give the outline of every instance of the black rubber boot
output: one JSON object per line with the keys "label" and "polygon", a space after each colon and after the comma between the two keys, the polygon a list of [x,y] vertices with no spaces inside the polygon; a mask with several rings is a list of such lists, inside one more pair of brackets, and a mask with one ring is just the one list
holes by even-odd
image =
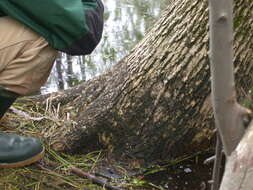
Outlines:
{"label": "black rubber boot", "polygon": [[[31,137],[19,136],[19,135],[4,133],[5,132],[0,132],[0,168],[4,168],[21,167],[35,162],[42,158],[44,154],[44,148],[42,144],[38,139]],[[2,117],[18,96],[17,94],[12,92],[1,89],[0,90],[0,120]]]}
{"label": "black rubber boot", "polygon": [[12,98],[0,96],[0,120],[4,115],[5,113],[13,103],[16,99],[17,98]]}
{"label": "black rubber boot", "polygon": [[26,137],[18,135],[0,132],[0,168],[7,168],[22,167],[26,165],[28,165],[35,162],[39,160],[43,157],[44,153],[44,148],[42,144],[39,140],[32,137]]}
{"label": "black rubber boot", "polygon": [[18,96],[19,98],[19,94],[0,88],[0,119],[2,118],[5,113],[13,103],[16,99]]}

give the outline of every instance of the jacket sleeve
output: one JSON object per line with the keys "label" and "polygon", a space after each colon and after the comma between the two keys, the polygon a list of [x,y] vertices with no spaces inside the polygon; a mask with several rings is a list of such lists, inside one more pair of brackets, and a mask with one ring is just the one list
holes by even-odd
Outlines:
{"label": "jacket sleeve", "polygon": [[103,3],[99,0],[82,0],[83,6],[84,20],[85,28],[87,32],[79,39],[77,39],[70,47],[69,46],[67,51],[66,50],[64,51],[69,53],[73,55],[84,54],[89,54],[93,51],[100,41],[102,36],[103,30],[103,24],[104,26],[103,18],[104,8]]}
{"label": "jacket sleeve", "polygon": [[0,17],[5,16],[6,16],[6,14],[0,10]]}
{"label": "jacket sleeve", "polygon": [[[89,29],[90,34],[94,39],[94,43],[97,44],[98,44],[102,36],[104,21],[103,15],[104,13],[104,8],[103,4],[101,0],[92,0],[95,2],[96,6],[92,6],[94,7],[88,11],[84,11],[85,18],[87,25],[88,31]],[[88,1],[83,0],[84,9],[85,9],[87,2]]]}
{"label": "jacket sleeve", "polygon": [[[93,44],[98,43],[96,40],[101,39],[99,35],[101,32],[96,33],[97,31],[94,26],[91,27],[96,21],[93,19],[97,16],[93,13],[91,18],[88,16],[90,12],[96,12],[97,8],[101,5],[99,0],[30,0],[0,0],[0,11],[9,16],[21,22],[29,27],[36,32],[43,36],[54,48],[67,53],[72,54],[78,55],[90,53],[92,50],[82,49],[86,47],[79,40],[85,38],[89,41],[84,42],[87,44]],[[94,48],[94,45],[85,45],[89,48]],[[86,36],[94,34],[93,38],[89,38]],[[95,39],[96,43],[93,41]],[[98,16],[101,18],[101,15]],[[96,32],[92,30],[96,30]]]}

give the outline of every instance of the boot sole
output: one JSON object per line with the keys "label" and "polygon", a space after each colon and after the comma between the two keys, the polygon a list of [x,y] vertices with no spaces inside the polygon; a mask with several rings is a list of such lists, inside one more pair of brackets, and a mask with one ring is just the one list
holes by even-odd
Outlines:
{"label": "boot sole", "polygon": [[19,162],[4,164],[0,164],[0,168],[14,168],[21,167],[32,164],[33,163],[39,161],[43,157],[45,152],[45,148],[43,148],[43,150],[38,154],[33,157],[26,160],[21,161]]}

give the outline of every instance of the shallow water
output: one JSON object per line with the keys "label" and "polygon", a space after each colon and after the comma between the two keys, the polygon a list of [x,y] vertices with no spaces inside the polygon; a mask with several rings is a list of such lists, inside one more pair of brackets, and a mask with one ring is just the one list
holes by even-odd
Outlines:
{"label": "shallow water", "polygon": [[213,163],[206,165],[203,163],[205,159],[209,158],[213,154],[211,153],[204,153],[191,158],[169,167],[167,167],[164,171],[149,175],[144,178],[149,181],[150,181],[158,186],[162,187],[162,189],[167,190],[207,190],[211,189],[211,185],[210,182],[212,178],[212,171]]}
{"label": "shallow water", "polygon": [[52,92],[68,88],[83,81],[90,79],[104,72],[111,67],[126,55],[127,55],[137,42],[140,41],[162,12],[162,10],[166,7],[170,0],[155,0],[157,1],[149,0],[104,0],[105,8],[105,21],[103,37],[100,43],[94,52],[90,56],[80,57],[72,57],[61,54],[53,69],[53,70],[47,83],[41,90],[42,93]]}

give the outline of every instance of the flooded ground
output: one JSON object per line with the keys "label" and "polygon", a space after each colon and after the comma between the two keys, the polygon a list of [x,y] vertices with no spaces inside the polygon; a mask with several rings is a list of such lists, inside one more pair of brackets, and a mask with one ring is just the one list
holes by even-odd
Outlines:
{"label": "flooded ground", "polygon": [[[100,167],[98,164],[98,169],[95,176],[102,176],[103,179],[111,179],[115,182],[116,186],[123,187],[122,190],[126,188],[123,185],[127,183],[131,183],[130,187],[125,189],[133,190],[210,190],[211,188],[212,173],[213,163],[204,164],[205,160],[214,155],[209,151],[207,152],[199,153],[195,155],[190,156],[165,163],[157,165],[153,164],[152,168],[143,168],[143,166],[139,168],[132,169],[128,169],[126,173],[122,172],[122,164],[120,168],[117,164],[109,165],[105,164],[105,167]],[[121,177],[125,175],[128,177]]]}
{"label": "flooded ground", "polygon": [[207,165],[203,164],[204,160],[213,155],[209,153],[205,153],[192,158],[181,162],[172,166],[168,167],[164,171],[149,175],[145,177],[145,179],[167,190],[210,190],[211,186],[210,182],[212,178],[212,167],[213,162]]}

